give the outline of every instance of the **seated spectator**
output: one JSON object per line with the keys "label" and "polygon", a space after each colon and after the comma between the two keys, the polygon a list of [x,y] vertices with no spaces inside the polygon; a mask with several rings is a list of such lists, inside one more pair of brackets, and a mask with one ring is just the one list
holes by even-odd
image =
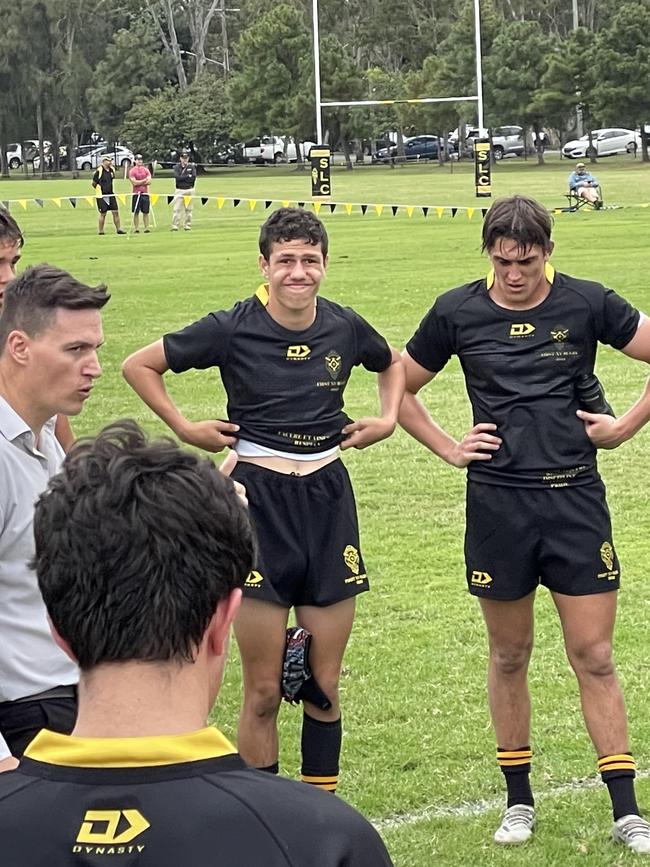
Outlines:
{"label": "seated spectator", "polygon": [[231,627],[254,556],[253,535],[246,510],[231,480],[218,472],[211,461],[182,450],[169,439],[150,443],[133,421],[108,426],[96,439],[77,443],[35,507],[35,568],[56,641],[81,666],[78,719],[71,736],[43,730],[29,746],[17,770],[0,775],[0,845],[2,864],[32,867],[106,863],[105,855],[122,855],[117,861],[137,867],[344,867],[388,867],[392,863],[378,834],[356,811],[332,794],[247,767],[226,738],[206,722],[220,687]]}
{"label": "seated spectator", "polygon": [[602,207],[602,203],[599,191],[599,184],[595,176],[588,172],[584,162],[579,162],[569,178],[569,190],[580,198],[584,198],[596,208]]}

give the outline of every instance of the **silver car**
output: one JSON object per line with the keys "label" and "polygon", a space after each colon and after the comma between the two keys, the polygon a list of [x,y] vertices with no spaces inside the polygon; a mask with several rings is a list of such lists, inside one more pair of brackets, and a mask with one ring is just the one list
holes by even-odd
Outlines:
{"label": "silver car", "polygon": [[[633,130],[618,128],[606,128],[592,130],[592,142],[596,157],[618,154],[633,153],[641,146],[640,134]],[[563,155],[571,159],[582,158],[592,155],[587,152],[589,147],[589,135],[585,134],[579,139],[570,141],[563,146],[562,151]]]}

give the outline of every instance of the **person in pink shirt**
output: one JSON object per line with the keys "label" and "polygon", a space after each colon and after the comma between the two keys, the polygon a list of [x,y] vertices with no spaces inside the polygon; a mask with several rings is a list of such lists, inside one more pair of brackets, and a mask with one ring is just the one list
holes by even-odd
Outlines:
{"label": "person in pink shirt", "polygon": [[144,166],[142,154],[135,154],[135,164],[129,172],[129,178],[132,184],[132,197],[131,208],[133,216],[133,225],[135,233],[139,233],[139,214],[143,213],[144,233],[149,233],[149,215],[150,207],[149,186],[151,183],[151,174],[148,168]]}

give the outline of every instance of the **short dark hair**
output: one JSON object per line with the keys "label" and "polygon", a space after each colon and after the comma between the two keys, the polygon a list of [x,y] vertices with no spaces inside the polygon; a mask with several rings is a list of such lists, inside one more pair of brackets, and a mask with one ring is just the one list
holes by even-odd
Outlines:
{"label": "short dark hair", "polygon": [[219,472],[211,460],[183,450],[168,437],[150,442],[134,421],[125,420],[108,425],[96,438],[78,441],[66,458],[61,472],[55,476],[36,504],[34,521],[35,555],[32,563],[49,616],[85,671],[101,663],[133,660],[150,661],[192,661],[218,602],[243,584],[252,567],[254,552],[253,533],[247,512],[230,479]]}
{"label": "short dark hair", "polygon": [[547,210],[539,203],[531,198],[519,195],[497,199],[490,208],[484,219],[482,231],[482,251],[490,251],[501,237],[515,240],[521,249],[525,249],[535,244],[548,251],[551,246],[552,218]]}
{"label": "short dark hair", "polygon": [[20,229],[17,223],[6,208],[0,206],[0,243],[4,244],[8,242],[18,243],[21,248],[24,243],[24,238]]}
{"label": "short dark hair", "polygon": [[47,264],[42,264],[27,268],[23,273],[9,282],[5,290],[4,303],[0,320],[0,354],[3,350],[8,334],[12,331],[18,329],[33,337],[45,330],[50,324],[58,308],[75,310],[84,309],[101,309],[108,301],[110,296],[105,285],[89,286],[77,280],[67,272]]}
{"label": "short dark hair", "polygon": [[323,256],[328,254],[328,235],[322,222],[312,213],[301,208],[282,207],[274,211],[262,225],[259,238],[259,248],[264,259],[268,261],[271,253],[272,244],[284,241],[303,240],[314,246],[320,244]]}

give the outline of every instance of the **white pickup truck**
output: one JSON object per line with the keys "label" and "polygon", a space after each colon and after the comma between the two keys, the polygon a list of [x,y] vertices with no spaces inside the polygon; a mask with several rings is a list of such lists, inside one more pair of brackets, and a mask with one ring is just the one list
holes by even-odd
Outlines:
{"label": "white pickup truck", "polygon": [[[261,137],[252,139],[235,146],[236,160],[240,162],[267,163],[293,162],[297,161],[297,151],[295,142],[292,137],[268,136]],[[308,157],[309,151],[314,144],[313,142],[303,142],[299,147],[304,160]],[[285,155],[285,140],[287,142]]]}

